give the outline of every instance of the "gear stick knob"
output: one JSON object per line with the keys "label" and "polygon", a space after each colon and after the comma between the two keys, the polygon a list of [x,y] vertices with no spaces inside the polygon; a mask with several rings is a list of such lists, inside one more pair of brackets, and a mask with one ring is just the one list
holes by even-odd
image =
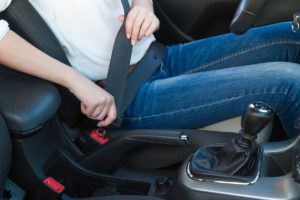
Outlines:
{"label": "gear stick knob", "polygon": [[242,120],[241,124],[242,128],[240,132],[242,135],[243,139],[254,141],[257,137],[258,133],[264,129],[273,119],[274,118],[274,114],[273,112],[269,106],[263,103],[259,102],[255,102],[248,105],[242,118]]}

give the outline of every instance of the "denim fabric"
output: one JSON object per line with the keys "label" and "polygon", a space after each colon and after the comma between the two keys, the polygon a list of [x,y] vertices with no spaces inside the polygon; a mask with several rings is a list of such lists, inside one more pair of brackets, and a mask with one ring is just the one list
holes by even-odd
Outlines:
{"label": "denim fabric", "polygon": [[143,85],[132,104],[128,109],[125,116],[125,126],[129,128],[197,128],[241,115],[248,103],[259,101],[269,104],[281,120],[285,129],[290,136],[296,134],[294,127],[295,120],[300,117],[300,67],[299,63],[300,57],[300,34],[292,32],[290,23],[286,22],[253,29],[241,37],[229,34],[209,38],[185,44],[172,45],[167,48],[167,54],[160,67],[153,75],[150,80]]}

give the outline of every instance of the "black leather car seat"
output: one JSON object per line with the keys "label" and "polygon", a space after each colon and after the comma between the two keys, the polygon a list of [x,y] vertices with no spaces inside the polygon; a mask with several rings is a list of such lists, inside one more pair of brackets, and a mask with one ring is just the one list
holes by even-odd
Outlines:
{"label": "black leather car seat", "polygon": [[6,183],[7,173],[8,173],[11,162],[11,142],[9,136],[9,134],[4,121],[2,117],[0,115],[0,161],[1,159],[0,166],[0,199],[1,199],[3,192],[5,181]]}

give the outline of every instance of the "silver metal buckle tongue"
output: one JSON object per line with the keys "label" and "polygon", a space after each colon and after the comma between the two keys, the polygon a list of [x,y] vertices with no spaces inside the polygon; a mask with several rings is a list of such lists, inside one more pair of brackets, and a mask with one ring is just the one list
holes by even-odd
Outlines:
{"label": "silver metal buckle tongue", "polygon": [[299,31],[300,27],[300,11],[299,11],[295,13],[293,17],[292,28],[293,32],[295,32],[295,33]]}

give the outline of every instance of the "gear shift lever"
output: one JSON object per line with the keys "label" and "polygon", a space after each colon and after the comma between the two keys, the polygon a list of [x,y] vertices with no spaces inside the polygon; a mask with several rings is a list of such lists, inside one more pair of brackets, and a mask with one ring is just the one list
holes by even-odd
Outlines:
{"label": "gear shift lever", "polygon": [[268,106],[262,103],[256,102],[248,105],[241,121],[242,128],[238,137],[234,138],[231,143],[219,144],[205,146],[201,148],[192,156],[189,167],[189,174],[193,177],[201,179],[217,181],[235,181],[249,182],[254,176],[258,174],[258,168],[260,161],[261,153],[261,149],[255,141],[259,132],[263,130],[273,118],[274,114]]}
{"label": "gear shift lever", "polygon": [[270,107],[263,103],[257,102],[248,105],[243,116],[242,117],[241,125],[242,129],[241,129],[240,133],[242,137],[242,141],[240,142],[247,144],[251,143],[255,140],[256,140],[258,134],[272,121],[274,117],[274,113],[271,111]]}

